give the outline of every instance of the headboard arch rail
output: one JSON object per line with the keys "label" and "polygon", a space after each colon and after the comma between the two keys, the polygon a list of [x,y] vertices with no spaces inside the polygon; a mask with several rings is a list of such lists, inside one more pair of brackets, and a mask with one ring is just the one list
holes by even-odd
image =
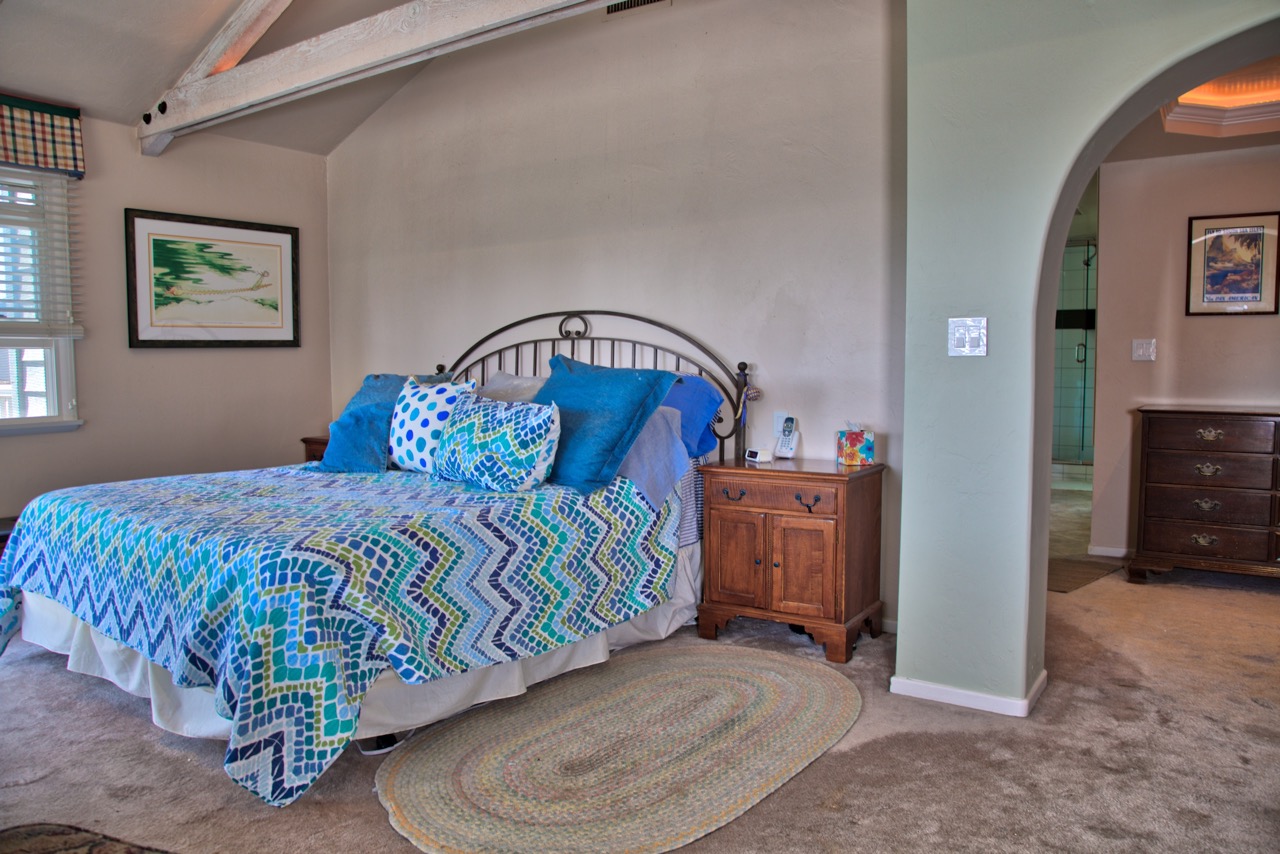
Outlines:
{"label": "headboard arch rail", "polygon": [[[549,373],[548,361],[559,353],[573,359],[607,367],[658,369],[697,375],[712,383],[725,399],[713,430],[719,440],[719,455],[722,462],[726,456],[726,447],[731,441],[733,458],[742,461],[746,451],[745,432],[749,382],[746,362],[738,362],[736,371],[697,338],[668,324],[638,315],[604,309],[542,313],[509,323],[474,342],[449,368],[439,364],[438,371],[448,370],[458,379],[473,379],[482,386],[497,370],[524,376],[545,376]],[[593,320],[607,329],[595,332]]]}

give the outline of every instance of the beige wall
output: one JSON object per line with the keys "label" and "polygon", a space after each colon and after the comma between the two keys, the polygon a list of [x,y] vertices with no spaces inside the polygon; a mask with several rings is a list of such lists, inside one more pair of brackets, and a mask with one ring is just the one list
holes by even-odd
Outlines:
{"label": "beige wall", "polygon": [[[178,140],[159,159],[140,156],[132,127],[85,119],[87,174],[80,187],[81,252],[78,277],[84,294],[82,318],[87,336],[76,344],[77,393],[83,426],[74,432],[0,438],[0,515],[16,515],[35,494],[64,486],[156,475],[276,465],[301,461],[300,436],[324,430],[329,419],[329,325],[326,245],[325,164],[323,158],[203,134]],[[128,207],[300,227],[301,348],[129,350],[127,334],[123,210]]]}
{"label": "beige wall", "polygon": [[684,0],[611,20],[594,13],[435,60],[340,146],[330,159],[330,196],[334,406],[339,408],[369,370],[417,370],[451,360],[481,334],[539,310],[602,308],[646,314],[693,332],[730,363],[747,360],[764,395],[750,421],[754,443],[771,442],[774,409],[798,416],[806,454],[832,459],[835,429],[857,419],[877,431],[877,451],[892,467],[885,493],[884,588],[888,618],[894,615],[898,544],[897,475],[901,468],[902,226],[901,101],[890,90],[903,84],[889,1],[831,3],[824,0]]}
{"label": "beige wall", "polygon": [[[1098,293],[1098,370],[1096,384],[1095,460],[1091,552],[1108,555],[1130,554],[1135,547],[1137,406],[1153,403],[1280,405],[1280,316],[1226,317],[1185,316],[1188,217],[1276,210],[1280,205],[1280,146],[1104,164],[1101,175]],[[1156,362],[1131,361],[1131,340],[1136,338],[1157,340]]]}

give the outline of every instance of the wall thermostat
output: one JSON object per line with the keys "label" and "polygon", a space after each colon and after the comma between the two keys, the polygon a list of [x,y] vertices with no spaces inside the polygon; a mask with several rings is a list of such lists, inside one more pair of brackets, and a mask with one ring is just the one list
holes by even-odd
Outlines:
{"label": "wall thermostat", "polygon": [[748,462],[761,463],[773,462],[773,454],[769,449],[759,448],[748,448],[745,453],[745,458]]}

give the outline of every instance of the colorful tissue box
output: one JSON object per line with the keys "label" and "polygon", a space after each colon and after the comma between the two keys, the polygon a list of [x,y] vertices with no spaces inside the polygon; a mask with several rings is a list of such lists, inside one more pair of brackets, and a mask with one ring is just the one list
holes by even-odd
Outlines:
{"label": "colorful tissue box", "polygon": [[841,465],[851,466],[870,465],[874,463],[874,432],[865,430],[839,430],[836,435],[836,459]]}

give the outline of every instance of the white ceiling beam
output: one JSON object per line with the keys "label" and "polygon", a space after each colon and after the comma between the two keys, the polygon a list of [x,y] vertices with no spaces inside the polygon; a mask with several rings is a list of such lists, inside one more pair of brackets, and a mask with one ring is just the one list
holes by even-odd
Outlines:
{"label": "white ceiling beam", "polygon": [[606,6],[611,0],[416,0],[245,63],[209,77],[187,81],[167,91],[137,129],[143,154],[159,155],[174,137],[192,132],[479,43]]}
{"label": "white ceiling beam", "polygon": [[194,81],[203,79],[235,67],[270,27],[291,4],[293,0],[244,0],[235,12],[188,70],[184,73],[175,86],[181,86]]}

